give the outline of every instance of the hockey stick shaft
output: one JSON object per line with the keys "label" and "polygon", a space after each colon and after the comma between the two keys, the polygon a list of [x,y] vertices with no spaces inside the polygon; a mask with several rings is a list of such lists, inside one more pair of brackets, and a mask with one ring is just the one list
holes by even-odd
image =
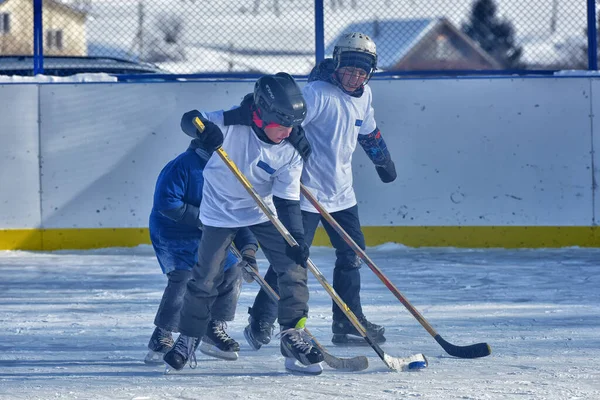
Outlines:
{"label": "hockey stick shaft", "polygon": [[[364,339],[384,362],[390,369],[399,370],[395,363],[391,361],[392,357],[386,354],[377,343],[376,343],[368,336],[366,331],[355,315],[342,300],[309,257],[307,261],[308,268],[353,325]],[[236,177],[279,232],[290,246],[297,246],[298,244],[294,238],[264,201],[258,194],[252,185],[229,157],[223,148],[219,147],[215,151],[222,160]],[[203,122],[196,116],[193,121],[197,129],[201,132],[205,129]]]}
{"label": "hockey stick shaft", "polygon": [[444,340],[413,305],[407,299],[385,275],[370,258],[362,248],[356,244],[356,243],[339,224],[325,209],[303,184],[301,184],[301,192],[318,211],[329,224],[352,249],[369,267],[385,285],[406,308],[428,332],[444,349],[450,355],[461,358],[475,358],[488,356],[491,352],[490,346],[486,343],[479,343],[467,346],[456,346]]}

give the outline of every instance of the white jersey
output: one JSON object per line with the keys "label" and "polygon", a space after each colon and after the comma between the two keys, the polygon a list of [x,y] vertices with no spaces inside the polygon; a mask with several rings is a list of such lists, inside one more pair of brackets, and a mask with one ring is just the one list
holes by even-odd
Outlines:
{"label": "white jersey", "polygon": [[[357,144],[359,134],[370,134],[376,127],[372,105],[372,94],[369,87],[365,86],[363,95],[359,98],[348,95],[335,85],[322,81],[315,81],[307,84],[302,90],[307,106],[307,116],[302,124],[307,138],[311,145],[312,153],[305,164],[302,176],[302,182],[323,206],[329,212],[341,211],[357,204],[353,188],[352,156]],[[300,209],[311,212],[319,212],[302,196]]]}
{"label": "white jersey", "polygon": [[[249,126],[233,125],[224,127],[223,110],[204,114],[207,119],[219,126],[225,138],[222,147],[272,211],[276,213],[271,195],[290,200],[300,200],[300,179],[303,163],[301,156],[289,142],[285,141],[279,144],[269,144],[260,140]],[[200,220],[204,225],[218,227],[244,227],[266,222],[268,218],[225,163],[217,154],[212,154],[203,172],[204,179],[203,198],[200,207]]]}

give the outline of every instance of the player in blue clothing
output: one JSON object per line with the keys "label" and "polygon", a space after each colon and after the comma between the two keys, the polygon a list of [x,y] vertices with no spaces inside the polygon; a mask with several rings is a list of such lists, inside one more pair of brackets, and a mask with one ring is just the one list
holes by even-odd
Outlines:
{"label": "player in blue clothing", "polygon": [[[179,317],[187,284],[192,276],[192,270],[198,259],[198,248],[202,233],[199,212],[204,182],[203,171],[211,154],[198,146],[197,140],[192,140],[188,149],[170,162],[163,168],[156,182],[153,206],[150,217],[149,226],[151,241],[161,268],[168,280],[154,323],[156,327],[148,344],[149,351],[145,363],[162,363],[163,355],[175,344],[171,332],[179,332]],[[228,360],[234,360],[238,358],[239,344],[226,333],[226,321],[233,321],[241,286],[241,270],[238,258],[229,250],[224,263],[225,276],[219,287],[219,295],[212,307],[212,318],[206,333],[203,337],[200,349],[204,354]],[[257,249],[256,239],[246,227],[237,232],[234,243],[243,255],[245,262],[256,265],[255,253]]]}

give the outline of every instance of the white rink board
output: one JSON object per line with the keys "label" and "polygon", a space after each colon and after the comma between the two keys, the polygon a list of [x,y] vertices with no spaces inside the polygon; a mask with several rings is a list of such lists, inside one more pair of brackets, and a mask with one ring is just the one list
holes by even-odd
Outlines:
{"label": "white rink board", "polygon": [[[600,184],[597,175],[600,171],[600,121],[597,120],[596,117],[600,118],[600,104],[598,104],[598,99],[593,99],[596,101],[592,101],[591,113],[594,117],[593,130],[593,140],[591,154],[593,155],[594,163],[594,176],[595,174],[594,185],[596,188],[593,205],[594,219],[594,226],[598,223],[600,207],[600,201],[598,189],[598,184]],[[600,93],[600,81],[596,80],[592,80],[591,83],[592,93]]]}
{"label": "white rink board", "polygon": [[444,226],[511,225],[544,226],[592,225],[592,187],[590,145],[590,84],[588,79],[550,79],[494,79],[373,81],[375,117],[397,166],[398,178],[393,184],[381,184],[371,163],[360,148],[355,153],[355,184],[363,225],[440,225]]}
{"label": "white rink board", "polygon": [[[594,78],[489,79],[373,80],[376,118],[396,163],[398,180],[387,185],[380,182],[371,163],[359,147],[355,154],[355,182],[363,225],[368,226],[574,226],[591,226],[594,222],[591,158],[590,83]],[[40,92],[40,131],[42,159],[42,227],[47,228],[147,227],[156,176],[168,161],[187,148],[189,140],[179,129],[180,114],[191,109],[212,110],[231,107],[253,88],[253,81],[232,82],[188,82],[129,84],[125,83],[8,85],[2,87],[0,98],[7,107],[1,116],[2,126],[22,134],[0,136],[1,171],[13,171],[15,165],[22,174],[2,174],[0,228],[26,228],[40,225],[37,160],[36,92]],[[18,147],[31,149],[21,160],[11,160],[11,150]]]}
{"label": "white rink board", "polygon": [[0,229],[35,228],[41,226],[40,199],[40,182],[38,124],[38,87],[34,85],[0,85]]}
{"label": "white rink board", "polygon": [[[42,206],[44,214],[44,228],[147,227],[156,179],[164,164],[188,148],[190,140],[180,129],[181,114],[194,108],[200,109],[229,108],[253,88],[252,83],[231,83],[99,84],[41,86],[43,168],[44,172]],[[65,109],[71,110],[67,115]]]}

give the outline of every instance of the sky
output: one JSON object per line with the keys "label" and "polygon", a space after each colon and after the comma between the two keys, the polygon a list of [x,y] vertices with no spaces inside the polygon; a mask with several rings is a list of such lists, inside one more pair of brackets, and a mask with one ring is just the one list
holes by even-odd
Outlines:
{"label": "sky", "polygon": [[[366,249],[373,261],[444,339],[457,346],[487,341],[493,354],[481,359],[460,359],[449,356],[366,265],[362,269],[362,304],[369,321],[385,325],[387,342],[381,346],[387,354],[404,357],[419,352],[428,356],[429,368],[416,372],[395,372],[388,369],[369,346],[354,348],[337,347],[330,343],[332,322],[329,297],[314,277],[309,278],[310,310],[307,326],[329,352],[339,357],[368,356],[369,368],[358,372],[335,371],[326,365],[321,376],[296,376],[285,372],[277,338],[257,352],[251,351],[242,334],[247,321],[247,308],[251,305],[259,286],[244,283],[235,318],[227,330],[242,345],[238,361],[219,361],[198,353],[199,367],[165,375],[163,365],[147,366],[143,362],[155,315],[166,281],[149,246],[81,251],[32,252],[0,250],[0,400],[65,399],[254,399],[299,397],[309,399],[540,399],[551,400],[600,399],[600,265],[600,249],[575,248],[523,250],[434,248],[410,248],[390,243]],[[335,253],[330,247],[312,247],[312,260],[331,283]],[[259,252],[259,266],[264,274],[268,264]]]}

